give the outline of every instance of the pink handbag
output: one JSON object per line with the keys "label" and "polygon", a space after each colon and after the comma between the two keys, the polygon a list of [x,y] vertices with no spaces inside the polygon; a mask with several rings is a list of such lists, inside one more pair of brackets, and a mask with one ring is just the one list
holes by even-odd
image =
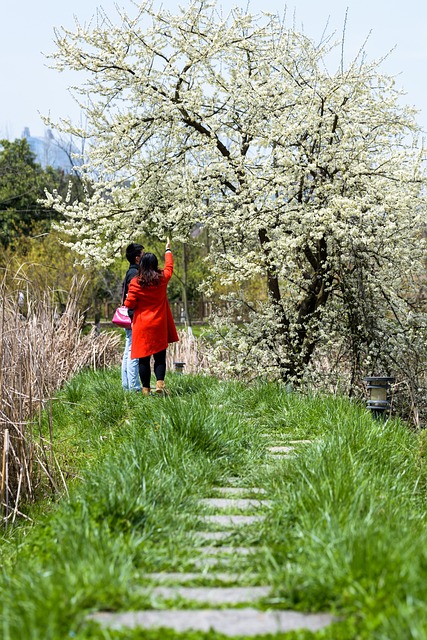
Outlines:
{"label": "pink handbag", "polygon": [[131,319],[128,314],[128,308],[124,306],[121,306],[116,309],[112,319],[112,323],[117,326],[129,329],[131,328]]}

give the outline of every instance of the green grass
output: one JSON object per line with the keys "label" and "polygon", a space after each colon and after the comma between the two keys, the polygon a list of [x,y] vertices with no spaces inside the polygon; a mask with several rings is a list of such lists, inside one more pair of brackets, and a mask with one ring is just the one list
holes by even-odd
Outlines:
{"label": "green grass", "polygon": [[[107,631],[86,622],[87,613],[100,610],[127,610],[151,607],[150,597],[141,587],[146,572],[191,569],[194,556],[192,544],[199,498],[216,495],[214,489],[231,476],[238,476],[241,487],[264,486],[272,503],[264,523],[255,524],[234,539],[259,547],[254,558],[236,558],[236,566],[249,568],[258,579],[273,585],[273,598],[263,604],[267,608],[291,608],[303,611],[332,611],[341,621],[316,634],[303,631],[274,636],[289,640],[323,639],[328,640],[398,640],[427,638],[427,556],[425,439],[397,421],[374,422],[364,408],[345,399],[289,393],[279,385],[262,383],[251,386],[199,376],[169,375],[170,397],[161,398],[123,392],[118,370],[79,374],[59,393],[52,406],[55,454],[68,481],[70,497],[45,501],[27,511],[36,521],[35,525],[21,524],[2,539],[0,637],[6,640],[61,640],[65,638],[131,640],[222,640],[226,637],[212,632],[178,634],[171,631]],[[282,441],[312,439],[312,444],[298,446],[295,456],[267,464],[266,445]]]}

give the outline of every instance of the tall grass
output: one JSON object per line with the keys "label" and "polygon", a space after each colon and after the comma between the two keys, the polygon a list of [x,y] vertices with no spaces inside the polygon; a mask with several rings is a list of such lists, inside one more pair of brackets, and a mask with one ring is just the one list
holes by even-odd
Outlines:
{"label": "tall grass", "polygon": [[41,412],[47,405],[54,391],[79,370],[85,367],[97,368],[107,366],[117,362],[120,337],[107,333],[97,336],[94,332],[86,336],[81,335],[82,318],[79,308],[80,297],[84,289],[84,281],[75,280],[67,297],[65,308],[60,311],[55,301],[55,291],[42,291],[22,274],[15,275],[5,272],[0,283],[0,428],[1,466],[0,501],[2,516],[6,525],[14,521],[19,513],[20,499],[32,499],[40,487],[48,485],[56,491],[63,483],[60,471],[54,457],[52,447],[52,422],[47,433],[42,434],[40,430]]}
{"label": "tall grass", "polygon": [[[286,392],[280,385],[261,383],[252,386],[200,376],[168,375],[169,397],[161,398],[125,393],[121,388],[119,370],[80,372],[57,393],[50,415],[43,413],[42,430],[47,430],[52,419],[55,452],[69,483],[70,497],[47,510],[32,530],[16,528],[14,540],[0,546],[2,555],[0,628],[4,639],[57,640],[64,638],[180,638],[179,634],[160,635],[128,631],[122,634],[89,628],[85,621],[87,613],[101,609],[122,610],[152,607],[145,574],[155,571],[190,570],[196,553],[193,532],[197,526],[198,498],[214,495],[214,488],[234,475],[242,487],[263,486],[271,503],[266,520],[235,536],[237,542],[258,547],[251,559],[234,558],[231,562],[252,574],[249,584],[267,583],[273,585],[273,596],[264,606],[335,612],[341,621],[318,634],[325,640],[425,640],[427,636],[427,534],[425,504],[427,481],[424,438],[397,421],[375,422],[362,406],[344,399],[317,395],[312,397]],[[309,438],[313,443],[296,445],[295,456],[285,460],[270,460],[266,445],[279,441],[286,443]],[[215,634],[194,634],[194,640],[214,640]],[[318,637],[301,631],[292,638]]]}
{"label": "tall grass", "polygon": [[[56,395],[50,419],[46,412],[41,423],[45,431],[52,419],[55,453],[69,482],[70,498],[48,509],[31,531],[17,528],[14,539],[1,546],[2,557],[0,626],[4,639],[56,640],[60,638],[181,638],[175,633],[108,632],[86,625],[86,613],[102,609],[125,610],[152,607],[145,574],[154,571],[190,570],[196,553],[193,532],[197,526],[198,498],[214,495],[214,488],[234,475],[242,487],[263,486],[271,503],[266,520],[237,535],[236,542],[258,547],[252,558],[231,560],[252,575],[249,584],[270,583],[274,594],[265,606],[305,610],[334,611],[341,621],[318,634],[324,640],[425,640],[427,636],[427,534],[425,504],[427,481],[424,438],[397,421],[375,422],[362,406],[341,398],[287,393],[280,385],[263,383],[251,385],[216,380],[206,376],[168,375],[169,397],[159,398],[126,393],[121,388],[119,370],[81,372]],[[285,460],[270,460],[265,447],[276,441],[286,442],[309,438],[313,443],[296,445],[295,456]],[[194,634],[194,640],[214,640],[215,634]],[[318,637],[302,631],[291,638]]]}

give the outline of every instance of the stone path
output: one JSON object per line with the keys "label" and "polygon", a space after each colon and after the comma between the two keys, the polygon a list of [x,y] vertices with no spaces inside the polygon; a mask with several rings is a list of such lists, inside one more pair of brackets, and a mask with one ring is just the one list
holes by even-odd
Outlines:
{"label": "stone path", "polygon": [[[242,492],[242,487],[231,487],[214,487],[212,491],[225,495],[234,495],[241,496]],[[251,487],[249,488],[245,488],[245,493],[250,494],[266,494],[265,489],[257,487]]]}
{"label": "stone path", "polygon": [[333,619],[327,614],[307,614],[291,611],[262,611],[252,608],[241,608],[237,609],[225,609],[217,610],[207,609],[186,611],[186,610],[173,610],[157,611],[153,610],[115,614],[111,613],[100,613],[91,617],[103,626],[115,629],[141,627],[147,629],[153,629],[162,627],[171,628],[179,632],[190,631],[205,631],[214,630],[229,636],[245,636],[249,637],[262,634],[283,632],[300,629],[307,629],[313,631],[319,630],[330,624]]}
{"label": "stone path", "polygon": [[192,587],[176,586],[166,587],[160,586],[154,588],[151,592],[152,595],[168,600],[179,598],[183,598],[190,601],[206,603],[212,605],[232,603],[233,604],[246,603],[266,597],[270,594],[270,588],[260,586],[256,587],[241,587],[237,586],[231,587]]}
{"label": "stone path", "polygon": [[[250,637],[268,633],[272,634],[301,629],[316,631],[332,623],[334,619],[330,614],[324,613],[311,614],[285,610],[260,610],[258,606],[262,603],[264,609],[273,595],[270,585],[261,585],[255,574],[250,573],[250,556],[259,552],[259,547],[232,544],[235,539],[240,540],[245,527],[262,523],[272,504],[262,487],[243,487],[241,478],[231,477],[221,486],[213,488],[212,495],[199,501],[200,512],[195,522],[193,569],[186,572],[161,572],[145,574],[141,593],[148,598],[152,608],[147,610],[120,613],[98,612],[89,617],[102,626],[113,629],[134,628],[156,629],[162,627],[171,628],[178,632],[214,630],[231,637],[236,635]],[[309,444],[305,439],[283,445],[278,443],[267,447],[268,455],[278,463],[293,455],[298,444]],[[253,586],[241,586],[249,581]],[[199,608],[194,608],[195,604],[203,605]]]}
{"label": "stone path", "polygon": [[252,608],[214,610],[210,609],[192,610],[172,610],[158,611],[152,610],[114,614],[105,612],[91,617],[105,627],[116,629],[141,627],[147,629],[153,629],[162,627],[171,628],[179,632],[190,631],[205,631],[213,630],[229,636],[245,636],[249,637],[262,634],[283,632],[300,629],[307,629],[313,631],[319,630],[330,624],[333,619],[327,614],[307,614],[291,611],[262,611]]}
{"label": "stone path", "polygon": [[235,526],[253,524],[264,520],[264,516],[250,515],[204,515],[199,518],[200,521],[207,523],[215,524],[228,527]]}
{"label": "stone path", "polygon": [[232,509],[241,510],[256,508],[258,508],[264,505],[269,505],[272,503],[270,501],[261,499],[253,499],[241,498],[235,497],[237,498],[207,498],[199,500],[199,504],[220,509],[224,509],[231,507]]}

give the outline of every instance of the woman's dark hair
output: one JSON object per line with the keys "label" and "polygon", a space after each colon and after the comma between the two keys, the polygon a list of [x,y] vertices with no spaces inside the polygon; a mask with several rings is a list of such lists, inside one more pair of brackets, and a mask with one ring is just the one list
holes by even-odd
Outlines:
{"label": "woman's dark hair", "polygon": [[151,253],[144,253],[140,261],[138,271],[138,281],[141,286],[144,287],[152,285],[158,285],[162,272],[158,268],[158,260],[156,256]]}

